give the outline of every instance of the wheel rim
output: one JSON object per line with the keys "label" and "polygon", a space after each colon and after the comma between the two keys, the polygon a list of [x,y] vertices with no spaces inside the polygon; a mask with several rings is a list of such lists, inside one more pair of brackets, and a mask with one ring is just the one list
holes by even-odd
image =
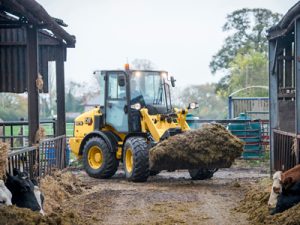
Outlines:
{"label": "wheel rim", "polygon": [[132,151],[129,147],[126,151],[125,160],[126,165],[125,165],[127,172],[131,173],[133,169],[133,156]]}
{"label": "wheel rim", "polygon": [[91,168],[95,169],[99,169],[102,166],[103,162],[103,156],[102,151],[98,146],[94,146],[90,148],[88,154],[88,162]]}

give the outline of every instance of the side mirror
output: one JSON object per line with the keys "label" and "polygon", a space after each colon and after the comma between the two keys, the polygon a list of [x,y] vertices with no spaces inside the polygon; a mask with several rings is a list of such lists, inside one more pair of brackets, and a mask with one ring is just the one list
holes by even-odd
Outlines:
{"label": "side mirror", "polygon": [[172,75],[171,77],[171,83],[172,87],[175,87],[175,83],[176,81],[174,77]]}
{"label": "side mirror", "polygon": [[194,109],[199,108],[199,104],[194,102],[195,103],[189,103],[188,109]]}
{"label": "side mirror", "polygon": [[125,77],[123,76],[118,76],[118,84],[120,87],[124,87],[125,85]]}

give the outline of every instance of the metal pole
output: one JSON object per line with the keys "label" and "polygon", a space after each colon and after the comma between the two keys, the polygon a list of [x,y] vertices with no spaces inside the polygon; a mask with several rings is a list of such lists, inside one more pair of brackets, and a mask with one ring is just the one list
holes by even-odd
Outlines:
{"label": "metal pole", "polygon": [[270,121],[269,127],[270,137],[270,173],[272,174],[274,170],[274,133],[273,129],[277,128],[278,126],[278,78],[276,70],[273,70],[273,67],[276,60],[275,53],[276,55],[276,49],[277,41],[275,40],[270,40],[269,43],[269,87],[270,85],[269,91],[270,105],[269,103]]}
{"label": "metal pole", "polygon": [[[296,134],[299,135],[300,133],[300,57],[300,21],[298,18],[295,23],[295,92],[296,97],[295,100],[296,100],[295,105],[295,110],[296,128],[295,126]],[[299,162],[299,150],[298,141],[297,139],[296,150],[296,164],[300,163]]]}

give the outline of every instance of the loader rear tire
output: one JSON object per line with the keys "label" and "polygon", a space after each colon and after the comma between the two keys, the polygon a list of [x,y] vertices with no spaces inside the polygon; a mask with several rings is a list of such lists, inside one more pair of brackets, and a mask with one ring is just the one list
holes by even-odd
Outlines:
{"label": "loader rear tire", "polygon": [[202,168],[200,169],[190,169],[189,171],[190,177],[191,175],[192,180],[203,180],[212,178],[214,173],[219,169],[206,169]]}
{"label": "loader rear tire", "polygon": [[83,151],[83,165],[85,170],[88,174],[90,176],[96,178],[109,178],[113,176],[116,172],[118,168],[119,162],[116,158],[116,156],[114,152],[110,150],[107,144],[106,144],[104,140],[98,137],[93,137],[88,140],[85,145]]}
{"label": "loader rear tire", "polygon": [[149,167],[149,154],[146,141],[144,138],[140,137],[131,137],[126,140],[124,148],[123,159],[124,168],[126,177],[129,181],[138,182],[145,182],[148,178],[150,174]]}

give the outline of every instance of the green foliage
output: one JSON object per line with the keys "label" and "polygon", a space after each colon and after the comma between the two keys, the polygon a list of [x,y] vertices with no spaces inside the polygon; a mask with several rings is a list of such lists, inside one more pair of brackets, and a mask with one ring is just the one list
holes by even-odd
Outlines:
{"label": "green foliage", "polygon": [[27,118],[27,99],[23,96],[17,94],[7,93],[1,93],[0,96],[0,118],[5,121],[20,120],[20,118]]}
{"label": "green foliage", "polygon": [[223,99],[219,96],[217,96],[215,92],[216,84],[203,84],[201,85],[196,85],[190,86],[180,91],[177,90],[176,96],[172,96],[174,100],[177,107],[187,107],[189,103],[193,102],[197,102],[200,108],[189,111],[194,115],[204,119],[222,119],[226,118],[227,110],[227,101]]}
{"label": "green foliage", "polygon": [[213,74],[220,70],[225,70],[229,68],[232,61],[233,61],[237,54],[247,54],[249,50],[253,50],[260,53],[266,53],[268,48],[268,44],[266,34],[266,30],[278,22],[281,16],[280,14],[273,12],[267,9],[257,8],[253,9],[244,8],[240,10],[236,10],[227,16],[227,21],[223,27],[223,31],[231,33],[225,40],[225,42],[221,49],[214,55],[210,64],[210,68]]}
{"label": "green foliage", "polygon": [[[267,55],[262,52],[258,52],[253,50],[249,50],[247,54],[238,53],[236,57],[231,61],[230,65],[229,74],[221,79],[218,84],[216,88],[216,92],[221,96],[227,96],[236,91],[246,87],[253,86],[268,86]],[[248,90],[239,94],[240,97],[256,97],[254,96],[264,97],[268,96],[268,91],[265,89],[253,88]]]}

